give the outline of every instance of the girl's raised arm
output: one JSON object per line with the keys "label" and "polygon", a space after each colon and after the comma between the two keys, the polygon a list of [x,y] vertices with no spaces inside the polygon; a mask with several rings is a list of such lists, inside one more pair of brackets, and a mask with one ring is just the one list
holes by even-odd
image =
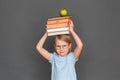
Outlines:
{"label": "girl's raised arm", "polygon": [[82,50],[83,44],[81,40],[77,34],[74,30],[73,27],[74,29],[74,25],[72,21],[71,20],[70,27],[70,31],[75,41],[76,45],[75,49],[74,50],[74,55],[75,59],[79,59],[78,58]]}
{"label": "girl's raised arm", "polygon": [[39,41],[36,46],[37,51],[46,59],[49,60],[50,58],[50,54],[47,50],[43,48],[44,43],[45,43],[47,36],[47,32],[46,32]]}

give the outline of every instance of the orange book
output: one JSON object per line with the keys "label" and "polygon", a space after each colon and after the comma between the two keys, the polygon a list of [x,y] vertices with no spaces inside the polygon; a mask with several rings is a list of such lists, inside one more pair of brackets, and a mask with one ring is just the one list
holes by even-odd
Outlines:
{"label": "orange book", "polygon": [[54,28],[65,27],[69,27],[69,23],[67,22],[61,22],[63,23],[55,24],[46,24],[46,28]]}
{"label": "orange book", "polygon": [[47,24],[57,24],[65,22],[70,22],[71,19],[60,19],[56,20],[51,20],[47,21]]}
{"label": "orange book", "polygon": [[66,16],[64,17],[60,17],[48,18],[48,20],[52,20],[63,19],[71,19],[73,17],[71,16]]}
{"label": "orange book", "polygon": [[52,18],[48,18],[47,24],[56,24],[64,22],[69,22],[71,20],[71,16],[68,16],[64,17],[58,17]]}

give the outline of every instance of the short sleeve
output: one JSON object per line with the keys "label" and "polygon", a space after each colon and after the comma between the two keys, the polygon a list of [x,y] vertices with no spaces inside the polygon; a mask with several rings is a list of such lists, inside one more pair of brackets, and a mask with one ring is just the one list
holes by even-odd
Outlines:
{"label": "short sleeve", "polygon": [[74,63],[78,61],[78,59],[75,59],[73,52],[71,52],[67,55],[69,55],[69,57]]}
{"label": "short sleeve", "polygon": [[52,63],[53,62],[54,54],[50,53],[50,57],[49,62]]}

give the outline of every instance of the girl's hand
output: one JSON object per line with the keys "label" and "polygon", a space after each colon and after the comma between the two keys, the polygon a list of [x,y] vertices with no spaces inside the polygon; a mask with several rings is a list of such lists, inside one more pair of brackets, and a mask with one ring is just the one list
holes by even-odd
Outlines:
{"label": "girl's hand", "polygon": [[70,22],[70,32],[74,31],[74,25],[72,19]]}

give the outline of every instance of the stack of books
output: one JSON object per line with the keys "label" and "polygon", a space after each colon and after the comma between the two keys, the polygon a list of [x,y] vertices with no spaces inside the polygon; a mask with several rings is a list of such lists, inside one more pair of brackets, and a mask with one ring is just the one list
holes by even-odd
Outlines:
{"label": "stack of books", "polygon": [[52,18],[48,18],[46,26],[47,32],[49,37],[50,36],[58,35],[65,34],[69,34],[70,32],[69,33],[69,28],[70,22],[72,17],[71,16],[67,16],[65,17],[58,17]]}

